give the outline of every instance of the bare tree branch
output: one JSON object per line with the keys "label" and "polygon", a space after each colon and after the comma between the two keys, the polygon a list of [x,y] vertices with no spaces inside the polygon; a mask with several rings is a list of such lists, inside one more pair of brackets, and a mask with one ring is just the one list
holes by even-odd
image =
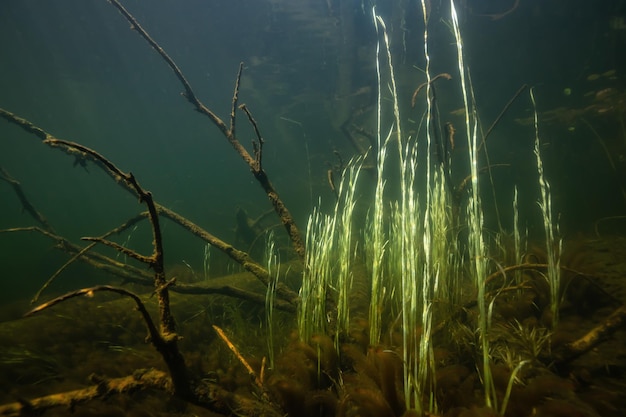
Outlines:
{"label": "bare tree branch", "polygon": [[112,5],[117,8],[126,20],[131,24],[131,28],[137,32],[165,61],[173,71],[185,90],[183,94],[191,104],[193,104],[197,111],[207,116],[219,129],[235,150],[250,168],[254,176],[264,190],[287,232],[296,253],[303,259],[305,252],[305,246],[293,217],[279,196],[264,170],[262,170],[256,159],[243,147],[235,135],[235,108],[238,98],[240,79],[243,66],[240,63],[232,103],[230,128],[213,112],[198,99],[191,86],[175,63],[158,43],[152,39],[131,14],[116,0],[108,0]]}

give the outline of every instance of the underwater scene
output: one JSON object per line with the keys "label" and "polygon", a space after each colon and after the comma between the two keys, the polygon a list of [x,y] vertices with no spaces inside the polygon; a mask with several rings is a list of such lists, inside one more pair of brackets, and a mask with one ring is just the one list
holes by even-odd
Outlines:
{"label": "underwater scene", "polygon": [[1,2],[0,15],[0,416],[69,416],[540,417],[626,416],[626,1],[537,0],[22,0]]}

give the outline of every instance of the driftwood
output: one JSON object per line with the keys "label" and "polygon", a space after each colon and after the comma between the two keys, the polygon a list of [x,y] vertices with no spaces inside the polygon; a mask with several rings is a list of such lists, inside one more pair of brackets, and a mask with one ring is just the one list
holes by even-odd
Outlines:
{"label": "driftwood", "polygon": [[[158,43],[154,41],[133,16],[116,0],[108,0],[112,5],[117,8],[135,31],[164,59],[184,88],[183,96],[194,106],[196,110],[210,119],[218,128],[234,149],[247,164],[255,178],[262,187],[283,224],[292,243],[295,252],[303,259],[305,252],[305,246],[299,231],[291,214],[279,196],[262,167],[262,149],[264,142],[257,124],[245,104],[238,106],[239,87],[244,64],[240,64],[236,80],[231,109],[229,126],[199,100],[180,69]],[[246,114],[256,133],[258,142],[254,144],[255,152],[254,158],[241,144],[236,135],[236,111],[238,107]]]}
{"label": "driftwood", "polygon": [[75,406],[106,395],[127,393],[139,389],[154,388],[166,391],[171,388],[171,382],[166,373],[158,370],[148,370],[144,371],[138,371],[131,376],[113,379],[93,381],[95,384],[88,388],[50,395],[31,400],[27,400],[23,399],[17,402],[7,404],[0,406],[0,415],[8,417],[14,417],[28,415],[33,415],[53,408],[62,407],[72,410]]}
{"label": "driftwood", "polygon": [[[124,393],[139,389],[156,388],[221,414],[279,416],[285,413],[267,396],[263,395],[258,401],[228,392],[214,384],[196,380],[187,367],[178,346],[179,335],[170,309],[169,294],[173,290],[190,293],[218,292],[262,302],[261,294],[250,294],[232,287],[208,288],[178,284],[175,280],[166,278],[163,254],[160,218],[167,218],[219,249],[244,267],[266,285],[270,284],[269,272],[253,260],[248,254],[219,239],[182,216],[155,202],[151,193],[143,189],[132,173],[123,172],[103,156],[91,149],[76,143],[58,139],[26,120],[0,108],[0,116],[40,138],[47,145],[58,148],[76,158],[77,163],[83,165],[88,161],[96,164],[124,188],[138,197],[139,202],[147,206],[147,211],[102,236],[83,238],[91,244],[82,248],[69,242],[57,235],[41,214],[29,203],[17,181],[4,171],[0,171],[0,177],[12,186],[26,210],[37,220],[41,227],[13,229],[4,232],[34,231],[52,238],[74,256],[66,265],[77,259],[86,260],[95,265],[102,264],[116,270],[125,270],[127,279],[153,285],[159,308],[157,322],[152,318],[138,296],[126,289],[110,286],[99,286],[80,289],[63,295],[37,307],[26,315],[35,314],[76,297],[91,296],[97,292],[113,292],[133,299],[146,325],[150,342],[162,357],[168,369],[168,373],[156,370],[136,371],[134,375],[115,379],[93,378],[93,387],[0,406],[0,415],[10,416],[38,414],[53,407],[73,407],[78,404],[115,394]],[[176,64],[117,0],[109,0],[171,68],[184,88],[184,97],[201,113],[208,117],[217,127],[249,167],[253,175],[265,191],[289,236],[294,249],[301,259],[305,256],[304,244],[294,220],[263,170],[262,161],[264,141],[257,124],[246,105],[238,105],[239,86],[243,68],[241,64],[237,75],[228,125],[197,99],[191,87]],[[584,353],[625,322],[626,310],[622,305],[607,320],[582,338],[567,345],[560,358],[562,362]],[[153,234],[153,252],[149,255],[141,254],[107,239],[111,235],[127,228],[130,223],[149,219]],[[105,245],[151,267],[152,274],[126,268],[107,258],[90,252],[98,244]],[[252,155],[244,148],[236,137],[236,113],[238,109],[245,113],[256,134]],[[278,287],[276,305],[291,311],[295,310],[298,294],[286,287]],[[248,364],[247,368],[254,377],[256,386],[263,390],[263,375],[257,375]],[[224,335],[220,335],[241,362],[245,362],[243,357]],[[494,279],[504,271],[500,271],[488,279]]]}
{"label": "driftwood", "polygon": [[[190,374],[178,346],[178,336],[174,319],[170,310],[169,291],[175,284],[175,279],[166,280],[159,214],[165,215],[197,234],[203,234],[203,230],[182,217],[155,203],[150,192],[143,189],[132,173],[125,173],[103,156],[89,148],[73,142],[58,139],[26,120],[0,109],[0,115],[7,120],[18,125],[42,139],[45,144],[58,148],[75,157],[82,163],[86,161],[93,162],[127,190],[137,196],[148,208],[147,214],[138,216],[113,231],[119,231],[145,217],[149,219],[153,233],[153,252],[150,256],[143,255],[106,239],[112,232],[99,237],[88,237],[82,239],[93,243],[84,248],[79,248],[54,233],[52,228],[29,202],[19,183],[3,171],[3,179],[10,182],[24,206],[29,207],[28,211],[43,226],[8,230],[3,232],[30,231],[37,231],[57,241],[62,246],[69,245],[73,250],[75,259],[86,256],[95,243],[106,245],[152,268],[154,292],[159,306],[159,326],[155,324],[139,297],[131,292],[122,288],[107,286],[100,286],[80,289],[63,295],[41,305],[26,314],[27,316],[40,312],[72,298],[83,296],[91,296],[96,292],[106,291],[120,294],[132,298],[135,302],[147,327],[150,342],[161,355],[169,371],[169,378],[172,394],[187,401],[204,406],[218,412],[224,404],[229,404],[233,400],[226,401],[222,398],[215,398],[218,388],[199,387]],[[93,388],[49,396],[35,400],[6,405],[0,409],[1,414],[12,415],[16,413],[38,413],[48,408],[84,402],[115,392],[124,392],[128,380],[121,380],[119,389],[117,383],[103,390],[102,383]],[[249,259],[248,255],[218,240],[217,244],[225,247],[231,258],[240,259],[243,265],[252,264],[258,267],[248,265],[247,269],[255,270],[258,275],[267,277],[267,272]],[[140,382],[136,381],[131,385],[140,386]],[[237,403],[236,408],[246,408]],[[146,389],[151,386],[150,382],[145,385]],[[259,405],[254,405],[252,409],[258,409]],[[231,289],[231,294],[237,294]]]}
{"label": "driftwood", "polygon": [[[88,161],[92,162],[109,174],[116,182],[129,192],[134,193],[132,186],[121,178],[124,174],[112,163],[103,156],[92,150],[76,143],[59,139],[29,121],[0,108],[0,117],[19,126],[40,138],[47,145],[58,148],[73,156],[82,164]],[[238,249],[208,232],[181,215],[153,201],[155,213],[165,217],[217,248],[254,275],[267,286],[269,282],[268,272],[245,252]],[[81,248],[69,242],[56,234],[45,219],[32,205],[26,197],[18,182],[12,178],[3,170],[2,179],[9,181],[26,210],[41,224],[43,228],[20,228],[6,230],[3,232],[32,231],[37,231],[57,241],[59,246],[69,253],[86,257],[86,253],[92,246]],[[149,217],[151,213],[147,212],[130,220],[123,225],[116,228],[101,237],[83,239],[108,245],[125,254],[145,263],[150,263],[147,258],[138,255],[119,245],[106,241],[106,237],[126,229],[143,218]],[[116,275],[120,275],[117,269],[122,269],[128,271],[131,267],[99,255],[89,262],[105,270],[107,264],[116,266]],[[289,303],[294,303],[298,295],[284,285],[279,285],[276,292]],[[145,283],[146,274],[139,272],[135,269],[135,275],[140,277],[139,281],[125,273],[121,276],[140,283]]]}
{"label": "driftwood", "polygon": [[13,178],[5,169],[0,167],[0,179],[10,184],[17,196],[21,203],[24,210],[28,213],[45,229],[53,233],[55,233],[51,226],[48,222],[46,218],[32,205],[24,193],[21,186],[20,182]]}
{"label": "driftwood", "polygon": [[[93,400],[107,397],[113,395],[131,393],[138,390],[155,389],[166,392],[171,392],[172,388],[171,381],[166,372],[153,369],[147,370],[137,370],[130,376],[109,379],[95,376],[91,378],[94,385],[88,388],[50,395],[31,400],[24,400],[0,406],[0,415],[4,417],[16,417],[28,415],[39,415],[48,410],[56,408],[66,408],[71,412],[76,406]],[[214,384],[203,382],[202,386],[197,390],[198,398],[197,405],[204,406],[224,415],[231,415],[236,410],[240,415],[277,417],[281,415],[268,406],[239,395],[226,391]]]}
{"label": "driftwood", "polygon": [[554,353],[554,360],[556,365],[562,365],[568,363],[584,354],[603,341],[614,332],[626,324],[626,305],[623,305],[618,308],[607,318],[580,338],[565,345],[561,349]]}
{"label": "driftwood", "polygon": [[[65,294],[37,307],[26,315],[32,315],[75,297],[91,296],[96,292],[107,291],[133,298],[147,327],[150,342],[160,354],[167,366],[169,377],[156,370],[114,380],[99,380],[94,387],[45,397],[30,401],[25,400],[0,407],[0,415],[17,415],[25,413],[38,413],[52,407],[73,405],[107,395],[139,388],[157,387],[185,400],[224,414],[230,414],[235,410],[247,415],[277,415],[282,414],[276,406],[242,398],[205,383],[196,381],[190,373],[179,349],[175,322],[170,309],[169,291],[177,286],[174,279],[167,280],[165,272],[160,217],[168,218],[225,253],[262,281],[266,286],[270,284],[268,271],[252,260],[248,254],[217,238],[177,213],[156,203],[151,193],[143,188],[133,174],[124,172],[99,153],[78,143],[59,139],[27,120],[0,108],[0,116],[39,138],[44,144],[62,150],[75,158],[75,163],[84,166],[88,162],[94,163],[125,189],[135,195],[147,208],[147,212],[139,215],[102,236],[82,238],[91,243],[83,248],[70,243],[56,233],[43,216],[30,204],[19,183],[4,170],[0,171],[0,178],[12,185],[25,210],[39,223],[40,227],[10,229],[2,232],[35,231],[51,238],[74,256],[50,278],[33,300],[38,300],[40,295],[62,270],[77,259],[85,260],[96,265],[106,265],[115,270],[126,270],[125,278],[143,283],[152,282],[158,305],[158,323],[154,321],[137,295],[123,288],[108,286],[84,288]],[[117,0],[109,0],[132,26],[168,64],[184,87],[184,96],[201,113],[207,116],[217,127],[250,168],[255,178],[263,188],[286,230],[297,255],[304,259],[304,244],[292,216],[278,195],[262,166],[263,139],[257,123],[246,105],[238,105],[239,87],[243,65],[239,66],[232,102],[229,126],[199,100],[177,65]],[[150,221],[153,238],[153,252],[149,255],[142,254],[107,239],[112,235],[145,218]],[[153,272],[151,280],[146,273],[132,271],[108,258],[94,255],[91,251],[96,244],[105,245],[148,266]],[[258,138],[253,143],[254,157],[241,145],[236,135],[236,116],[237,108],[245,113]],[[191,293],[218,292],[262,302],[264,297],[231,287],[209,288],[197,288],[181,285],[180,290]],[[294,312],[297,294],[284,286],[278,286],[275,306]]]}
{"label": "driftwood", "polygon": [[[546,362],[550,362],[557,366],[562,366],[576,359],[607,339],[611,334],[626,324],[626,306],[619,300],[596,283],[591,276],[564,266],[560,266],[561,270],[582,278],[586,280],[613,303],[619,305],[610,315],[596,326],[588,331],[585,335],[562,346],[555,350],[549,358],[545,358]],[[520,270],[530,270],[547,269],[549,265],[538,263],[526,263],[504,267],[486,278],[487,282],[504,277],[507,273]]]}

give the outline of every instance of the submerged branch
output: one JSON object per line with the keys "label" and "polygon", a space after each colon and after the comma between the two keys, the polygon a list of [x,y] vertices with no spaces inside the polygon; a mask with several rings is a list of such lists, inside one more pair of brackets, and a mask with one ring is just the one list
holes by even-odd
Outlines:
{"label": "submerged branch", "polygon": [[[142,284],[152,284],[151,275],[144,270],[136,268],[130,265],[122,263],[103,255],[96,253],[91,253],[84,251],[84,249],[72,243],[60,236],[36,226],[30,226],[28,227],[23,227],[0,230],[0,233],[36,232],[55,241],[57,248],[64,251],[73,256],[82,252],[80,259],[95,268],[120,277],[123,279]],[[60,267],[64,269],[67,265]]]}
{"label": "submerged branch", "polygon": [[[87,388],[49,395],[29,400],[23,399],[17,402],[0,405],[0,415],[4,417],[16,417],[40,415],[49,410],[62,407],[68,410],[72,410],[77,406],[96,399],[105,399],[117,394],[128,394],[142,390],[157,390],[168,394],[172,393],[172,381],[165,372],[153,369],[137,370],[131,375],[119,378],[105,378],[92,376],[92,381],[94,385]],[[265,404],[225,390],[215,384],[204,381],[195,388],[195,404],[213,411],[219,415],[233,415],[233,411],[237,410],[239,415],[278,417],[282,415],[273,408]]]}
{"label": "submerged branch", "polygon": [[10,184],[17,196],[21,203],[24,210],[28,213],[45,229],[53,233],[54,233],[54,230],[45,217],[38,211],[34,207],[26,196],[21,186],[21,183],[13,178],[4,168],[0,167],[0,179],[5,181]]}
{"label": "submerged branch", "polygon": [[82,389],[49,395],[30,400],[22,399],[18,402],[0,405],[0,415],[4,417],[15,417],[35,415],[39,415],[51,409],[63,407],[69,410],[78,405],[95,399],[102,398],[115,394],[129,393],[142,389],[152,388],[171,392],[171,381],[165,372],[157,370],[145,370],[143,371],[136,371],[133,375],[124,377],[97,381],[97,385]]}
{"label": "submerged branch", "polygon": [[[161,205],[157,205],[158,212],[161,214],[210,244],[230,257],[255,276],[267,287],[270,282],[270,277],[267,270],[253,260],[248,253],[241,251],[224,241],[211,234],[194,223],[173,211]],[[277,286],[277,294],[282,298],[291,304],[295,305],[298,295],[282,283]]]}
{"label": "submerged branch", "polygon": [[244,366],[248,373],[253,379],[255,383],[259,389],[263,390],[263,386],[262,382],[257,373],[243,356],[237,348],[230,340],[222,329],[216,325],[211,325],[221,339],[228,347],[236,357],[243,366]]}
{"label": "submerged branch", "polygon": [[[148,208],[148,216],[153,230],[153,252],[151,256],[140,259],[151,267],[154,271],[154,278],[153,282],[159,305],[159,312],[160,328],[159,339],[153,342],[167,364],[170,371],[176,392],[184,398],[189,398],[191,395],[189,378],[184,360],[178,349],[175,322],[172,315],[169,302],[168,283],[165,276],[163,256],[162,236],[156,204],[153,200],[151,193],[142,188],[132,173],[125,173],[109,160],[94,150],[77,143],[59,139],[54,137],[25,119],[20,118],[7,111],[1,110],[0,115],[9,121],[16,124],[43,139],[43,143],[53,147],[57,147],[78,158],[82,161],[87,160],[93,161],[116,181],[138,197],[140,203],[145,203]],[[113,245],[116,249],[121,250],[121,245]],[[122,251],[131,256],[131,252]]]}
{"label": "submerged branch", "polygon": [[[457,199],[460,199],[461,195],[464,191],[468,184],[471,184],[472,176],[471,174],[464,178],[456,188],[455,190]],[[511,164],[493,164],[485,167],[479,168],[478,173],[490,172],[491,168],[502,167],[509,167]]]}
{"label": "submerged branch", "polygon": [[[63,265],[51,276],[35,295],[31,301],[31,303],[37,302],[41,295],[63,271],[77,260],[82,257],[96,245],[96,242],[90,244],[78,251]],[[123,224],[113,229],[101,236],[103,238],[110,236],[114,234],[118,234],[140,221],[144,216],[140,214],[129,220]]]}
{"label": "submerged branch", "polygon": [[515,101],[521,94],[523,92],[528,88],[527,84],[522,85],[505,105],[494,121],[492,123],[483,136],[479,149],[485,146],[486,141],[489,136],[493,130],[497,125]]}
{"label": "submerged branch", "polygon": [[[103,156],[92,150],[76,143],[58,139],[27,120],[0,108],[0,116],[30,132],[35,134],[50,146],[58,148],[75,157],[79,158],[83,161],[91,161],[107,173],[120,185],[127,191],[139,196],[140,200],[146,198],[147,193],[143,192],[143,196],[138,190],[139,185],[131,174],[125,174]],[[258,278],[267,286],[269,282],[269,275],[265,268],[256,262],[246,253],[221,240],[174,211],[154,202],[155,211],[171,220],[207,242],[224,253]],[[117,268],[124,269],[133,268],[127,265],[122,264],[102,255],[91,254],[99,260],[86,260],[90,263],[100,269],[106,269],[115,274],[135,282],[139,280],[142,284],[147,275],[143,273],[138,273],[139,278],[133,274],[120,273]],[[28,231],[37,231],[57,241],[58,245],[69,253],[78,253],[83,249],[48,230],[34,227],[32,228],[9,229],[1,232]],[[281,284],[278,289],[278,295],[291,304],[295,304],[298,294]],[[150,212],[138,215],[144,217],[150,217]],[[115,265],[112,268],[106,264]],[[111,233],[100,236],[105,237]],[[87,259],[84,255],[83,259]]]}
{"label": "submerged branch", "polygon": [[[264,294],[248,291],[240,288],[227,285],[216,285],[209,282],[207,285],[198,285],[182,284],[177,282],[176,284],[170,288],[171,291],[182,294],[195,294],[199,295],[210,294],[218,294],[232,297],[256,303],[263,306],[266,302],[266,295]],[[296,305],[295,303],[276,298],[274,301],[274,308],[284,311],[294,313],[296,312]]]}
{"label": "submerged branch", "polygon": [[160,343],[165,343],[154,323],[144,304],[136,294],[122,288],[105,285],[92,287],[85,288],[70,292],[55,298],[27,312],[24,316],[28,317],[68,300],[77,297],[84,296],[93,297],[94,293],[103,291],[112,292],[129,297],[134,301],[146,324],[151,342],[156,346]]}
{"label": "submerged branch", "polygon": [[124,255],[134,259],[142,263],[151,264],[153,260],[152,257],[142,255],[135,251],[117,243],[109,240],[104,239],[100,237],[84,237],[80,239],[94,243],[92,244],[99,243],[114,249],[118,252]]}
{"label": "submerged branch", "polygon": [[621,327],[626,323],[626,305],[623,305],[618,308],[608,317],[602,322],[588,332],[582,337],[574,341],[567,344],[561,349],[555,353],[555,360],[557,364],[564,364],[573,360],[587,352],[604,340],[611,334]]}
{"label": "submerged branch", "polygon": [[451,74],[445,73],[440,73],[432,78],[429,82],[425,82],[419,85],[414,92],[411,99],[411,108],[415,108],[416,103],[418,94],[422,89],[430,84],[431,85],[436,81],[439,79],[443,78],[447,80],[451,80],[452,78]]}
{"label": "submerged branch", "polygon": [[[240,64],[236,80],[232,103],[230,127],[219,117],[198,99],[191,86],[181,71],[173,60],[157,42],[153,40],[147,32],[129,12],[116,0],[108,0],[112,5],[119,10],[123,17],[131,24],[131,28],[137,32],[164,60],[173,71],[176,77],[181,83],[185,91],[182,95],[195,107],[197,111],[207,116],[217,127],[235,150],[250,168],[255,178],[264,190],[277,214],[281,220],[291,241],[295,251],[302,260],[304,258],[305,246],[294,219],[290,212],[280,198],[276,190],[270,181],[266,173],[262,168],[260,162],[248,152],[235,135],[235,110],[238,100],[240,81],[243,64]],[[258,136],[258,127],[251,121]]]}

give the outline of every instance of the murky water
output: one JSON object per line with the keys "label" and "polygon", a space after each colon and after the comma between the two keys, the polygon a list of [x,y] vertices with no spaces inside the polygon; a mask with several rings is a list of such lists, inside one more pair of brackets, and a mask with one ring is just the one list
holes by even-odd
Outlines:
{"label": "murky water", "polygon": [[[453,416],[622,416],[626,392],[623,321],[626,215],[626,87],[625,83],[626,5],[620,2],[496,0],[428,1],[305,0],[124,2],[124,6],[164,52],[159,54],[109,1],[48,1],[25,0],[0,6],[0,269],[0,404],[4,416],[48,408],[36,399],[53,394],[65,394],[45,415],[161,415],[411,416],[423,414]],[[86,389],[150,370],[169,371],[132,300],[103,285],[136,293],[157,327],[163,318],[163,294],[168,291],[194,400],[171,397],[171,386],[143,381],[143,389],[91,399]],[[139,202],[136,184],[150,193],[160,212],[157,256],[145,198]],[[42,303],[84,288],[84,292],[25,319],[22,315]],[[241,62],[238,99],[232,131],[233,94]],[[340,180],[348,168],[360,167],[351,184]],[[182,76],[207,111],[197,111]],[[86,236],[104,239],[88,251]],[[178,67],[178,75],[167,65],[165,53]],[[211,402],[199,394],[213,388]],[[554,271],[559,271],[560,283],[554,290]]]}

